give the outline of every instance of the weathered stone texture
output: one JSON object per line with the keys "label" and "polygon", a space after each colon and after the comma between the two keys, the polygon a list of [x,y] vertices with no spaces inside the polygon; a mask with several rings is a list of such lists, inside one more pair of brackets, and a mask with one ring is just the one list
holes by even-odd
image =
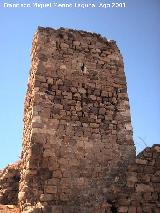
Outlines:
{"label": "weathered stone texture", "polygon": [[20,171],[20,162],[17,162],[17,163],[9,165],[3,170],[0,171],[0,204],[17,204],[18,202],[18,193],[19,189]]}
{"label": "weathered stone texture", "polygon": [[136,162],[128,166],[128,168],[126,172],[126,180],[127,182],[124,181],[124,186],[121,185],[119,194],[117,194],[117,199],[116,203],[118,211],[119,212],[121,212],[121,209],[126,209],[126,212],[130,213],[135,212],[139,213],[143,212],[152,213],[152,212],[156,213],[160,212],[160,145],[156,144],[158,145],[153,145],[151,148],[147,148],[137,156]]}
{"label": "weathered stone texture", "polygon": [[[115,184],[114,189],[115,193],[108,194],[108,197],[104,197],[104,202],[93,210],[91,207],[91,209],[83,207],[75,206],[70,207],[66,205],[65,206],[55,205],[51,208],[47,207],[44,212],[50,213],[61,212],[68,213],[72,212],[74,213],[78,212],[82,213],[89,212],[103,213],[101,212],[114,213],[126,212],[129,213],[160,213],[160,191],[159,187],[160,183],[160,166],[159,162],[160,156],[160,145],[153,145],[153,147],[147,148],[137,156],[135,162],[129,165],[126,171],[120,171],[118,178],[117,184]],[[9,166],[2,171],[1,172],[1,180],[0,184],[1,188],[0,195],[0,203],[7,204],[17,204],[18,190],[18,180],[19,174],[20,166],[16,164]],[[52,178],[49,182],[51,186],[46,189],[48,192],[48,196],[41,196],[41,199],[47,202],[50,198],[52,201],[52,193],[56,193],[56,188],[51,184],[54,184],[56,179]],[[0,205],[0,213],[17,213],[21,211],[14,206],[10,205]],[[36,212],[31,206],[27,212]]]}
{"label": "weathered stone texture", "polygon": [[0,203],[0,213],[20,213],[20,209],[13,205],[1,205]]}
{"label": "weathered stone texture", "polygon": [[[9,166],[0,172],[0,204],[19,204],[21,213],[126,213],[160,213],[160,145],[155,145],[151,148],[147,148],[136,157],[132,136],[132,130],[126,82],[122,57],[114,41],[109,41],[97,34],[61,28],[57,30],[49,28],[39,28],[34,37],[31,54],[31,66],[27,93],[25,98],[24,119],[23,144],[21,163]],[[20,210],[16,209],[11,210],[6,206],[0,206],[0,211],[12,212]]]}
{"label": "weathered stone texture", "polygon": [[61,210],[50,210],[53,209],[63,209],[64,212],[75,212],[75,207],[77,212],[95,212],[97,208],[103,204],[105,199],[110,193],[114,193],[114,183],[117,182],[119,172],[124,169],[135,157],[135,151],[132,138],[132,131],[125,75],[122,57],[114,41],[109,41],[99,35],[82,31],[69,30],[61,28],[58,31],[50,28],[39,28],[33,40],[31,56],[31,68],[27,94],[25,100],[24,123],[23,146],[22,158],[23,166],[21,177],[19,198],[22,211],[27,211],[27,208],[33,207],[48,212],[61,212]]}

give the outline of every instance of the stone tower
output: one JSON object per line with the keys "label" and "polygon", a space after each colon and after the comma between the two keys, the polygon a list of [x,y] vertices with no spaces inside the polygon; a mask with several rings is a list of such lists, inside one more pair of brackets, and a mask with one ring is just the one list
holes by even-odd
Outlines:
{"label": "stone tower", "polygon": [[57,30],[49,28],[45,28],[39,27],[34,37],[31,54],[31,66],[27,92],[25,100],[22,163],[19,199],[22,212],[49,213],[90,213],[105,212],[99,209],[103,206],[114,193],[114,184],[118,182],[122,172],[129,162],[135,159],[135,151],[132,136],[132,130],[125,74],[122,56],[114,41],[110,41],[102,37],[98,34],[61,28]]}

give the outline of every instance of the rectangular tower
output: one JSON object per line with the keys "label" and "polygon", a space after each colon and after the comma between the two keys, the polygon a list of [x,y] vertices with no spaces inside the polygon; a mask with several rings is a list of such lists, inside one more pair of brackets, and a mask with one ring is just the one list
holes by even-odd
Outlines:
{"label": "rectangular tower", "polygon": [[22,212],[71,213],[96,213],[107,200],[109,194],[114,194],[114,183],[118,181],[119,175],[127,165],[129,161],[135,158],[135,150],[132,137],[132,130],[128,96],[122,56],[114,41],[110,41],[102,37],[98,34],[61,28],[57,30],[49,28],[45,28],[39,27],[34,37],[32,46],[31,57],[31,66],[27,92],[25,100],[23,142],[21,179],[19,197]]}

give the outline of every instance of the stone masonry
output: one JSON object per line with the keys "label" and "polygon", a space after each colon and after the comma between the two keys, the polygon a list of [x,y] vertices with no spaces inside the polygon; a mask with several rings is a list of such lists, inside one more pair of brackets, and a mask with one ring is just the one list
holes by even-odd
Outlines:
{"label": "stone masonry", "polygon": [[[101,207],[95,210],[97,213],[101,212],[106,213],[159,213],[160,211],[160,149],[160,145],[156,144],[150,148],[148,147],[138,155],[135,161],[127,167],[126,171],[120,172],[118,176],[119,180],[115,185],[114,188],[115,193],[110,195],[105,201]],[[0,183],[1,188],[0,193],[0,203],[7,204],[11,205],[0,205],[0,213],[20,213],[19,209],[10,204],[18,204],[14,197],[18,197],[18,190],[15,190],[15,185],[18,184],[18,179],[13,178],[15,173],[13,171],[18,169],[20,172],[20,166],[15,165],[10,165],[1,172],[0,175],[1,182]],[[62,213],[61,208],[58,208],[52,212],[58,211]],[[32,208],[28,211],[33,212]],[[123,178],[120,182],[120,180],[123,175]],[[82,210],[81,213],[86,212]],[[11,196],[5,196],[9,194]],[[78,211],[75,209],[75,213]],[[66,211],[62,211],[65,213]]]}
{"label": "stone masonry", "polygon": [[8,165],[5,169],[0,171],[0,204],[17,204],[18,202],[18,193],[19,189],[20,173],[20,161],[14,164]]}
{"label": "stone masonry", "polygon": [[[132,129],[126,81],[122,56],[115,42],[107,40],[98,34],[61,28],[57,30],[50,28],[39,27],[33,39],[31,55],[31,66],[27,92],[25,97],[24,118],[23,143],[21,159],[18,163],[10,165],[0,172],[0,205],[0,212],[20,213],[160,213],[160,145],[158,144],[144,150],[136,158],[132,134]],[[19,209],[12,205],[19,205]]]}
{"label": "stone masonry", "polygon": [[121,54],[114,41],[109,41],[98,34],[61,28],[57,30],[39,27],[34,37],[31,54],[31,67],[27,93],[25,98],[22,166],[19,197],[21,212],[28,212],[28,209],[34,208],[31,212],[51,212],[55,213],[60,212],[70,213],[75,212],[96,212],[106,201],[112,192],[114,194],[114,185],[118,180],[118,176],[119,172],[124,170],[129,163],[135,159],[135,150],[132,137],[132,130],[125,74],[123,62]]}
{"label": "stone masonry", "polygon": [[157,145],[154,145],[150,148],[148,147],[138,155],[135,162],[128,166],[126,173],[126,177],[123,183],[125,185],[119,187],[119,190],[117,187],[117,193],[116,204],[118,212],[121,213],[127,212],[130,213],[159,213],[160,211],[160,144],[155,144]]}

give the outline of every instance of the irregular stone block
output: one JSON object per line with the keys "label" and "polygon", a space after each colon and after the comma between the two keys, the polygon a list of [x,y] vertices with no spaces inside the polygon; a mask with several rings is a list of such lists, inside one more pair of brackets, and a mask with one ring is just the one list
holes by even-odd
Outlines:
{"label": "irregular stone block", "polygon": [[152,186],[144,184],[137,184],[136,189],[137,192],[154,192],[154,188]]}

